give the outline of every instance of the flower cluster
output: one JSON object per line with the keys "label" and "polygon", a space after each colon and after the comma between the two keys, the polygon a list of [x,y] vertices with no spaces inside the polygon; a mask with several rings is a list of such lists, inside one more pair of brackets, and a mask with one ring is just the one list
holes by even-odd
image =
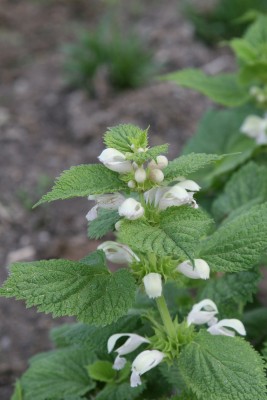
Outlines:
{"label": "flower cluster", "polygon": [[255,98],[256,102],[262,105],[262,104],[266,103],[267,99],[266,88],[261,88],[256,86],[252,86],[250,89],[250,95],[254,100]]}
{"label": "flower cluster", "polygon": [[262,145],[267,144],[267,116],[265,113],[264,118],[260,118],[259,116],[253,115],[248,116],[245,120],[240,129],[242,133],[246,134],[249,137],[255,139],[256,143],[260,145]]}

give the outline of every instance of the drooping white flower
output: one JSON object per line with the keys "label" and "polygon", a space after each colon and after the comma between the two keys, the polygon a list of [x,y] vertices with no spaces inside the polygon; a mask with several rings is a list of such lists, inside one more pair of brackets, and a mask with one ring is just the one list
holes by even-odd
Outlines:
{"label": "drooping white flower", "polygon": [[187,322],[189,326],[192,324],[199,325],[207,323],[218,313],[218,310],[216,305],[212,300],[208,299],[205,299],[200,302],[194,305],[187,318]]}
{"label": "drooping white flower", "polygon": [[139,218],[143,216],[144,214],[144,209],[141,204],[141,203],[132,198],[128,198],[121,204],[118,210],[120,216],[122,216],[130,220],[134,220]]}
{"label": "drooping white flower", "polygon": [[132,171],[132,165],[130,161],[126,159],[125,155],[119,151],[113,148],[108,148],[104,150],[103,150],[99,157],[98,157],[100,161],[101,162],[109,169],[116,172],[121,173],[127,173]]}
{"label": "drooping white flower", "polygon": [[249,115],[245,120],[240,129],[241,132],[254,139],[255,139],[256,143],[261,145],[262,144],[267,144],[267,118],[261,118],[255,115]]}
{"label": "drooping white flower", "polygon": [[123,244],[115,242],[116,241],[106,241],[99,245],[97,249],[99,250],[103,250],[105,252],[106,258],[110,261],[114,263],[120,264],[131,263],[135,260],[140,261],[139,257],[127,246]]}
{"label": "drooping white flower", "polygon": [[107,344],[108,349],[108,353],[112,352],[116,344],[117,340],[121,338],[122,337],[128,337],[128,338],[124,344],[114,351],[118,354],[114,362],[113,369],[118,370],[122,369],[125,366],[126,360],[124,357],[120,357],[122,356],[132,352],[138,348],[141,344],[145,343],[149,343],[151,342],[147,339],[141,336],[136,334],[126,333],[123,333],[119,334],[115,334],[110,337]]}
{"label": "drooping white flower", "polygon": [[231,336],[231,337],[235,336],[235,331],[241,335],[244,336],[246,335],[246,331],[244,326],[242,322],[240,320],[236,319],[224,319],[218,322],[217,323],[217,319],[211,322],[214,322],[209,324],[210,327],[206,330],[213,335],[220,335]]}
{"label": "drooping white flower", "polygon": [[159,169],[155,168],[150,171],[149,176],[150,180],[155,183],[160,183],[164,180],[164,176],[163,172]]}
{"label": "drooping white flower", "polygon": [[156,157],[156,161],[154,160],[151,161],[148,165],[149,168],[152,169],[157,169],[155,168],[162,170],[160,169],[164,169],[168,165],[168,161],[167,157],[163,155],[160,155]]}
{"label": "drooping white flower", "polygon": [[187,190],[187,191],[194,192],[194,193],[200,190],[201,188],[195,181],[191,180],[182,179],[177,185]]}
{"label": "drooping white flower", "polygon": [[97,213],[99,208],[101,208],[113,210],[117,210],[122,203],[124,202],[125,198],[124,196],[117,192],[115,193],[109,194],[93,195],[89,195],[88,199],[90,200],[94,200],[96,201],[96,205],[87,213],[86,218],[89,222],[97,218]]}
{"label": "drooping white flower", "polygon": [[194,261],[195,267],[193,267],[192,263],[189,259],[183,262],[177,266],[177,270],[189,278],[194,279],[209,279],[210,273],[210,268],[206,261],[202,259],[194,259]]}
{"label": "drooping white flower", "polygon": [[135,359],[132,364],[132,372],[130,380],[131,387],[136,387],[140,385],[141,385],[141,381],[140,376],[142,375],[151,369],[155,367],[162,361],[165,356],[165,354],[157,350],[144,350],[146,351],[141,352]]}
{"label": "drooping white flower", "polygon": [[149,298],[153,298],[153,299],[161,296],[162,294],[162,278],[160,274],[158,273],[148,273],[143,279],[143,281],[146,293],[147,294]]}
{"label": "drooping white flower", "polygon": [[144,193],[144,197],[147,204],[152,204],[156,207],[158,207],[159,203],[159,202],[162,197],[169,189],[169,187],[161,187],[157,188],[153,188],[149,190]]}
{"label": "drooping white flower", "polygon": [[179,206],[193,202],[192,201],[192,196],[183,188],[178,184],[170,188],[169,189],[168,191],[163,194],[159,202],[159,208],[160,210],[164,210],[172,206]]}

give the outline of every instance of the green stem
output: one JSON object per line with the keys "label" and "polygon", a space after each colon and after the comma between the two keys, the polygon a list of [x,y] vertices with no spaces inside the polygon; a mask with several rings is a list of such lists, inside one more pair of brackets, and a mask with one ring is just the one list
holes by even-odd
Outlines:
{"label": "green stem", "polygon": [[171,337],[175,337],[176,335],[176,333],[174,325],[171,317],[169,312],[167,304],[163,295],[155,299],[156,300],[157,306],[163,323],[168,335]]}

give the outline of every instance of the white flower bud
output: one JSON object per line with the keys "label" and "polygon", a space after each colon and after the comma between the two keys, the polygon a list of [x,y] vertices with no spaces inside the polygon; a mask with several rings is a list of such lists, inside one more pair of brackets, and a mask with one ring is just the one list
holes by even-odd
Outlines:
{"label": "white flower bud", "polygon": [[143,282],[145,287],[146,295],[147,293],[148,297],[153,299],[161,296],[162,294],[162,279],[160,274],[158,273],[150,273],[143,278]]}
{"label": "white flower bud", "polygon": [[165,356],[165,354],[157,350],[146,350],[142,352],[135,358],[135,359],[132,364],[132,374],[130,379],[131,385],[131,387],[136,387],[140,385],[141,385],[141,381],[140,376],[156,366],[162,361]]}
{"label": "white flower bud", "polygon": [[137,152],[140,153],[142,153],[146,151],[145,149],[140,147],[141,148],[138,148]]}
{"label": "white flower bud", "polygon": [[146,179],[146,170],[145,172],[144,168],[140,167],[136,169],[135,174],[135,178],[136,182],[141,183],[143,183]]}
{"label": "white flower bud", "polygon": [[209,299],[206,299],[194,305],[192,309],[188,315],[187,320],[188,325],[194,324],[198,325],[205,324],[212,320],[218,312],[217,306],[216,305],[213,301]]}
{"label": "white flower bud", "polygon": [[115,230],[118,231],[119,231],[120,227],[122,223],[122,220],[120,220],[116,222],[115,225]]}
{"label": "white flower bud", "polygon": [[210,275],[210,268],[208,264],[202,259],[195,259],[194,261],[195,265],[195,269],[193,266],[190,260],[187,260],[182,263],[178,265],[177,270],[186,276],[192,279],[208,279]]}
{"label": "white flower bud", "polygon": [[125,155],[119,151],[115,149],[111,148],[108,148],[103,151],[102,152],[98,158],[99,158],[100,162],[101,162],[109,169],[116,172],[123,173],[131,172],[132,170],[132,165],[130,161],[126,159]]}
{"label": "white flower bud", "polygon": [[113,241],[106,241],[99,245],[97,249],[99,250],[103,250],[108,260],[114,263],[120,264],[131,263],[135,260],[140,261],[139,257],[127,246]]}
{"label": "white flower bud", "polygon": [[136,187],[136,184],[134,180],[130,180],[127,185],[128,185],[128,187],[132,189]]}
{"label": "white flower bud", "polygon": [[246,331],[244,326],[242,322],[237,319],[224,319],[218,322],[215,319],[214,323],[215,322],[214,324],[209,324],[210,326],[207,331],[213,335],[220,335],[231,336],[231,337],[235,336],[235,332],[227,328],[230,328],[234,330],[240,334],[240,335],[244,336],[246,335]]}
{"label": "white flower bud", "polygon": [[152,160],[149,164],[149,168],[152,169],[158,168],[159,169],[164,169],[168,164],[168,160],[166,156],[161,155],[156,157],[156,161],[154,160]]}
{"label": "white flower bud", "polygon": [[149,174],[149,176],[150,180],[154,182],[155,183],[160,183],[164,180],[164,176],[163,172],[159,169],[152,169]]}
{"label": "white flower bud", "polygon": [[141,204],[141,203],[132,198],[128,198],[122,203],[118,210],[120,216],[122,216],[130,220],[134,220],[139,218],[143,216],[144,214],[144,209]]}

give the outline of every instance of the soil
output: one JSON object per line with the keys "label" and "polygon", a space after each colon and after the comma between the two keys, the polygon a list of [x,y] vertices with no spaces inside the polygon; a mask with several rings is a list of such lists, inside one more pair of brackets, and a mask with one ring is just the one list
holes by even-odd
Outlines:
{"label": "soil", "polygon": [[[178,155],[184,143],[193,133],[197,122],[210,103],[200,95],[180,88],[170,83],[160,83],[155,80],[138,89],[119,92],[112,91],[103,77],[97,88],[95,96],[91,98],[84,90],[70,89],[64,77],[64,62],[63,45],[75,40],[75,34],[79,28],[94,29],[104,15],[107,6],[99,0],[30,0],[22,2],[18,0],[0,0],[0,66],[1,70],[0,93],[0,249],[0,279],[2,284],[8,273],[7,265],[12,262],[64,257],[77,260],[97,247],[97,243],[87,239],[85,218],[89,205],[86,199],[58,202],[32,210],[31,206],[50,186],[55,176],[72,165],[94,162],[103,148],[101,139],[106,127],[122,123],[133,123],[145,128],[150,125],[151,144],[171,143],[170,158]],[[145,2],[127,1],[127,5],[121,7],[119,17],[126,30],[134,30],[154,53],[155,61],[161,65],[161,73],[187,67],[202,67],[211,72],[233,69],[233,59],[225,48],[208,48],[194,38],[193,28],[183,15],[178,1],[170,0],[166,3],[158,0]],[[13,299],[0,299],[0,400],[10,400],[15,380],[25,369],[30,356],[50,348],[49,329],[68,318],[53,320],[51,316],[37,313],[35,309],[25,309],[24,303]]]}

